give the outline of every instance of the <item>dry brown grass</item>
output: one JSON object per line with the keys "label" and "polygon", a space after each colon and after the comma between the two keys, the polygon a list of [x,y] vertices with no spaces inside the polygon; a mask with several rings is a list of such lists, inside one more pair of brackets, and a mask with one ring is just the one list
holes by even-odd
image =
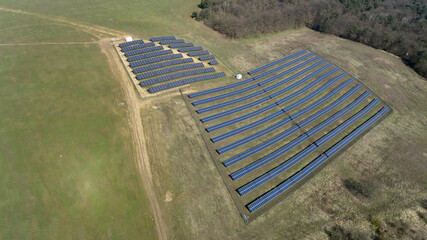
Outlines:
{"label": "dry brown grass", "polygon": [[[326,230],[337,224],[345,229],[353,229],[366,234],[372,234],[372,224],[367,218],[373,214],[386,221],[398,220],[405,211],[417,211],[420,199],[426,199],[426,179],[422,173],[427,170],[425,162],[426,142],[426,109],[425,105],[427,88],[425,81],[393,55],[356,43],[303,29],[301,30],[235,42],[228,61],[237,69],[245,71],[282,56],[297,48],[306,48],[330,60],[360,80],[395,110],[393,114],[303,186],[265,214],[246,226],[241,219],[231,197],[215,167],[182,98],[178,95],[152,99],[141,110],[150,161],[156,193],[168,228],[168,237],[175,239],[273,239],[305,238],[314,239],[327,238]],[[353,178],[358,181],[365,180],[376,185],[370,198],[362,198],[354,195],[343,186],[343,179]],[[235,81],[231,79],[221,82],[209,81],[192,85],[187,91],[197,91]],[[424,231],[420,218],[413,217],[405,220],[419,234]]]}

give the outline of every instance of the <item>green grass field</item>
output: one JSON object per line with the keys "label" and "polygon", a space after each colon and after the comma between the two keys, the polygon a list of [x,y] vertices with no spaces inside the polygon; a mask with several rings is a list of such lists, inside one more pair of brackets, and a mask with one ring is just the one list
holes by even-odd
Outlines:
{"label": "green grass field", "polygon": [[[106,60],[97,44],[59,45],[0,46],[0,101],[3,105],[0,109],[0,164],[1,185],[0,204],[0,239],[134,239],[138,238],[155,239],[156,234],[154,222],[135,162],[134,150],[125,108],[118,105],[124,100],[119,85],[112,76]],[[84,32],[80,32],[72,28],[53,25],[43,25],[39,27],[28,27],[0,30],[2,43],[26,43],[77,41],[92,41],[92,36]],[[18,15],[14,18],[22,24],[30,23],[38,20],[22,18]]]}
{"label": "green grass field", "polygon": [[[68,24],[62,20],[94,27],[99,26],[146,38],[158,35],[176,35],[210,50],[234,70],[242,73],[281,57],[296,49],[306,48],[335,63],[362,82],[395,110],[393,114],[302,187],[268,212],[248,225],[244,224],[222,180],[178,91],[141,101],[141,115],[154,189],[168,239],[289,239],[293,238],[324,239],[341,231],[368,239],[377,236],[401,239],[416,239],[426,235],[425,225],[427,210],[419,203],[427,199],[426,158],[427,132],[426,81],[392,55],[360,44],[304,29],[239,40],[229,40],[189,17],[200,1],[141,0],[122,3],[110,0],[104,1],[0,0],[0,43],[7,44],[25,43],[30,45],[0,45],[0,182],[0,239],[154,239],[158,237],[150,207],[139,173],[126,104],[119,105],[125,98],[118,80],[114,77],[96,37],[122,37]],[[236,81],[231,78],[192,84],[186,91],[198,91]],[[354,181],[369,193],[362,196],[343,183]],[[25,12],[8,12],[1,8],[20,9]],[[70,45],[65,42],[86,42]]]}

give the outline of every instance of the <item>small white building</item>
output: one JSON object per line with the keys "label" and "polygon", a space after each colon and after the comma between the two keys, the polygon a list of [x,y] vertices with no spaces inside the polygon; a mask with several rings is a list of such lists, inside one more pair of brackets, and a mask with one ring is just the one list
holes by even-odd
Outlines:
{"label": "small white building", "polygon": [[125,38],[126,42],[130,42],[134,39],[130,36],[129,36]]}
{"label": "small white building", "polygon": [[242,78],[242,74],[237,74],[236,77],[236,79],[240,80]]}

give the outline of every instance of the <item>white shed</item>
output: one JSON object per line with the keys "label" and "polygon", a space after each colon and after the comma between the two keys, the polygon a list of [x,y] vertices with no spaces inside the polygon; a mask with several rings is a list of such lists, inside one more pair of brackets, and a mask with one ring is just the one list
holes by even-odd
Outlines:
{"label": "white shed", "polygon": [[131,42],[133,40],[131,36],[129,36],[125,38],[126,42]]}

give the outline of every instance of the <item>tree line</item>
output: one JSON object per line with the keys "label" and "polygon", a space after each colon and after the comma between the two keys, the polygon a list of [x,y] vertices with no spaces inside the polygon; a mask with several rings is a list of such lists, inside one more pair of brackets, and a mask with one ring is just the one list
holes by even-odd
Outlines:
{"label": "tree line", "polygon": [[203,21],[208,26],[215,30],[220,32],[231,38],[243,38],[292,29],[306,26],[317,31],[328,33],[363,43],[392,53],[400,57],[423,77],[427,77],[427,0],[201,0],[200,6],[201,12],[193,12],[192,17],[199,21]]}

